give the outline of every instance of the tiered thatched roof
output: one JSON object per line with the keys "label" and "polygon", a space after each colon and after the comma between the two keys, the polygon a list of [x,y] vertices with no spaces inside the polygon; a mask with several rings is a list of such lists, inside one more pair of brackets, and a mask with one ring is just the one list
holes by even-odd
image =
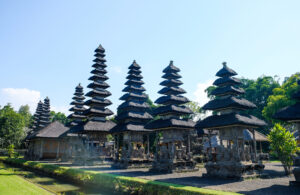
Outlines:
{"label": "tiered thatched roof", "polygon": [[236,86],[242,83],[239,79],[232,77],[238,74],[234,70],[230,69],[224,62],[223,64],[223,68],[217,72],[216,76],[220,77],[213,83],[218,87],[211,93],[217,97],[206,104],[202,107],[205,111],[206,110],[216,111],[216,114],[208,117],[201,121],[197,122],[196,128],[200,129],[204,128],[211,129],[218,128],[235,125],[240,125],[252,127],[257,127],[266,125],[265,122],[251,115],[239,113],[241,112],[239,111],[256,108],[256,105],[243,98],[239,98],[238,96],[244,93],[244,90]]}
{"label": "tiered thatched roof", "polygon": [[118,115],[115,117],[118,121],[118,125],[111,131],[114,133],[118,133],[128,131],[141,132],[152,131],[144,128],[145,124],[151,120],[152,116],[147,112],[150,107],[146,101],[148,97],[144,93],[146,89],[142,86],[143,84],[140,67],[134,60],[133,63],[129,67],[128,75],[126,78],[129,80],[124,84],[127,85],[123,90],[123,92],[127,92],[119,99],[124,101],[118,108]]}
{"label": "tiered thatched roof", "polygon": [[70,132],[75,133],[100,132],[108,132],[116,125],[112,122],[106,120],[106,117],[111,115],[114,113],[106,107],[112,103],[106,98],[112,94],[106,89],[110,86],[105,82],[109,78],[105,74],[108,72],[105,70],[107,66],[105,63],[106,62],[105,57],[105,49],[100,45],[95,51],[95,56],[96,58],[92,61],[96,62],[91,66],[95,69],[91,70],[92,76],[88,79],[92,81],[88,86],[91,90],[85,95],[91,98],[85,102],[85,105],[89,107],[84,113],[87,118],[87,122],[78,125],[73,127]]}
{"label": "tiered thatched roof", "polygon": [[68,117],[71,121],[70,125],[73,126],[80,124],[86,117],[84,114],[85,109],[84,106],[84,99],[85,99],[83,91],[83,87],[79,84],[76,88],[75,91],[73,99],[72,97],[73,101],[72,100],[71,104],[73,107],[68,110],[72,112]]}
{"label": "tiered thatched roof", "polygon": [[195,125],[193,121],[189,120],[182,119],[181,116],[186,115],[192,114],[192,112],[187,106],[181,105],[190,101],[185,97],[181,95],[187,92],[183,89],[178,86],[184,84],[178,79],[182,77],[179,75],[180,69],[173,65],[173,61],[171,61],[169,65],[163,70],[164,75],[161,77],[167,79],[160,83],[163,87],[158,93],[163,94],[163,96],[157,99],[155,103],[163,105],[156,108],[153,112],[154,114],[161,117],[160,119],[150,122],[146,127],[151,129],[160,130],[173,128],[182,129],[187,129],[185,130],[193,129]]}

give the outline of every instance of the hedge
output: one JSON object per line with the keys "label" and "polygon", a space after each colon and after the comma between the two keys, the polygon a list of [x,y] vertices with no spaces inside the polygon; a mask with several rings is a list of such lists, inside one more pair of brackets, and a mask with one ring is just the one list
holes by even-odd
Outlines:
{"label": "hedge", "polygon": [[0,157],[0,160],[4,161],[5,163],[30,169],[34,171],[39,171],[60,178],[66,179],[75,183],[82,185],[91,186],[103,189],[108,191],[123,192],[123,193],[140,194],[153,195],[151,194],[164,195],[170,194],[173,195],[198,195],[200,194],[215,195],[238,194],[231,192],[226,192],[213,190],[181,185],[174,184],[157,181],[153,181],[134,177],[128,177],[105,173],[72,168],[59,166],[50,164],[42,163],[31,161],[26,161],[22,159],[10,158],[4,157]]}

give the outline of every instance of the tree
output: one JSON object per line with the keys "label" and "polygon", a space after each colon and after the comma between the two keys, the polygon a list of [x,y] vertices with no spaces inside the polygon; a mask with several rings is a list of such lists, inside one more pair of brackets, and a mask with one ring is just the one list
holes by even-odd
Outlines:
{"label": "tree", "polygon": [[50,114],[51,122],[58,121],[65,125],[69,122],[69,120],[64,113],[58,112],[59,113],[55,113],[55,111],[51,111]]}
{"label": "tree", "polygon": [[285,172],[287,175],[291,174],[291,168],[293,164],[293,156],[295,156],[297,151],[300,151],[300,149],[297,145],[297,143],[294,136],[288,131],[278,123],[276,123],[274,127],[268,136],[269,142],[270,140],[270,147],[273,153],[275,153],[278,157],[283,165]]}
{"label": "tree", "polygon": [[299,86],[297,84],[297,80],[300,79],[300,73],[296,73],[290,77],[286,78],[282,85],[273,89],[272,94],[268,97],[266,106],[264,108],[262,112],[263,116],[268,120],[274,123],[277,122],[281,122],[272,118],[274,114],[282,108],[288,106],[292,105],[296,102],[294,101],[296,100],[292,99],[292,95],[298,90],[299,90]]}
{"label": "tree", "polygon": [[30,107],[27,105],[23,105],[19,108],[18,112],[22,117],[23,115],[25,126],[27,127],[31,126],[30,125],[33,121],[32,115],[31,115],[30,111]]}
{"label": "tree", "polygon": [[12,144],[16,146],[20,146],[22,140],[25,136],[25,134],[24,130],[25,124],[24,119],[22,115],[14,111],[10,104],[5,105],[0,111],[0,134],[2,145],[2,147],[7,147]]}
{"label": "tree", "polygon": [[200,114],[204,113],[202,109],[197,102],[189,101],[191,102],[186,103],[185,106],[189,108],[190,108],[193,112],[194,113],[186,116],[184,116],[184,118],[191,119],[195,121],[199,119],[200,118]]}

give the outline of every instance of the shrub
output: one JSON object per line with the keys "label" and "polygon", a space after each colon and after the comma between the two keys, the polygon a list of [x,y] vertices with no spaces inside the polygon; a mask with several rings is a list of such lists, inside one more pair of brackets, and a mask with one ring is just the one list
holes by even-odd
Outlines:
{"label": "shrub", "polygon": [[295,138],[292,134],[279,124],[277,123],[271,131],[269,135],[268,136],[269,141],[271,142],[270,147],[272,151],[279,159],[283,165],[283,166],[287,175],[291,174],[291,168],[293,164],[293,156],[295,156],[297,151],[299,151],[299,147],[297,145]]}

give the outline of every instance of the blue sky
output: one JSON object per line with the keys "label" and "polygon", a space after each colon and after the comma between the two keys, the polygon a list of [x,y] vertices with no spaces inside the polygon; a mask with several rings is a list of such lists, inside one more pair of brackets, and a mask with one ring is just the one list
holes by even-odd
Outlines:
{"label": "blue sky", "polygon": [[1,0],[0,5],[0,65],[1,69],[0,86],[0,106],[10,101],[16,108],[21,104],[27,103],[35,109],[35,103],[41,98],[49,96],[53,109],[59,111],[66,111],[73,95],[74,88],[79,82],[86,87],[88,83],[95,48],[101,43],[106,50],[110,90],[113,94],[110,98],[114,104],[110,108],[114,111],[120,103],[118,99],[122,94],[128,67],[134,59],[141,65],[147,92],[153,100],[157,99],[163,68],[168,65],[170,60],[174,60],[174,64],[181,69],[183,87],[187,92],[186,96],[203,104],[207,101],[203,89],[215,79],[215,74],[221,67],[222,61],[227,61],[229,67],[237,71],[239,75],[248,78],[256,78],[262,75],[277,75],[283,78],[299,71],[300,59],[300,1],[282,1],[268,0],[234,1],[226,0],[204,1],[196,0],[178,1],[174,0],[154,1],[131,0],[107,1],[96,0],[32,1],[9,1]]}

